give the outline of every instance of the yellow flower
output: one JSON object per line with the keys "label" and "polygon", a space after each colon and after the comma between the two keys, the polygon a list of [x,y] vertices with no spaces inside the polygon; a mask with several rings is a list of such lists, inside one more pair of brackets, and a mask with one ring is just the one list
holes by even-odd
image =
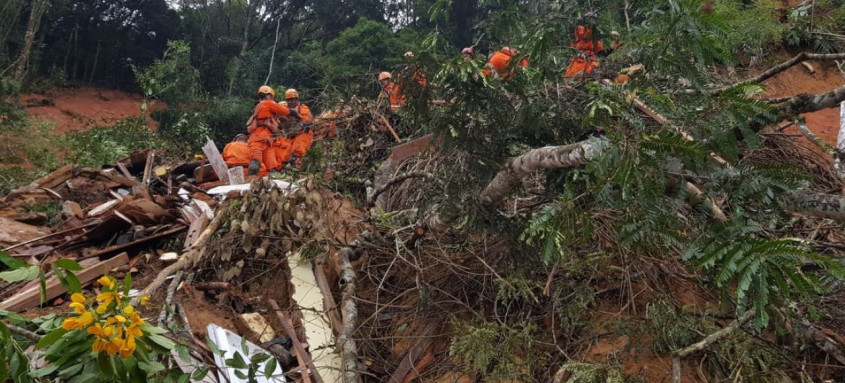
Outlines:
{"label": "yellow flower", "polygon": [[85,327],[89,325],[94,322],[95,318],[91,312],[86,311],[79,316],[78,320],[78,324],[80,329]]}
{"label": "yellow flower", "polygon": [[108,307],[107,305],[103,304],[102,304],[97,307],[96,312],[101,315],[105,313],[107,311]]}
{"label": "yellow flower", "polygon": [[96,335],[99,337],[110,337],[115,331],[115,326],[110,326],[102,327],[98,322],[94,326],[87,327],[87,331],[89,334]]}
{"label": "yellow flower", "polygon": [[131,305],[127,305],[123,310],[123,313],[127,315],[127,316],[131,316],[135,311],[133,307]]}
{"label": "yellow flower", "polygon": [[81,303],[73,302],[69,305],[77,314],[81,314],[85,312],[85,306]]}
{"label": "yellow flower", "polygon": [[92,351],[100,353],[98,352],[106,351],[110,343],[107,339],[102,339],[104,338],[97,337],[97,338],[92,346]]}
{"label": "yellow flower", "polygon": [[129,325],[129,326],[126,331],[126,336],[129,337],[141,337],[143,336],[143,332],[141,330],[138,326],[139,325],[133,323],[133,324]]}
{"label": "yellow flower", "polygon": [[78,325],[78,318],[76,317],[69,317],[64,320],[62,324],[62,328],[68,331],[76,329]]}
{"label": "yellow flower", "polygon": [[74,303],[83,303],[87,300],[86,299],[83,294],[77,293],[75,293],[71,295],[71,301]]}
{"label": "yellow flower", "polygon": [[106,291],[99,294],[96,298],[97,301],[106,306],[107,306],[113,301],[120,305],[121,301],[121,294],[117,292],[110,292]]}
{"label": "yellow flower", "polygon": [[94,322],[94,318],[92,312],[85,311],[78,317],[70,317],[65,319],[62,324],[62,328],[69,331],[71,330],[82,329]]}
{"label": "yellow flower", "polygon": [[148,302],[150,298],[149,296],[145,296],[140,299],[140,304],[142,305],[146,305]]}
{"label": "yellow flower", "polygon": [[116,338],[112,338],[108,345],[106,346],[106,350],[109,355],[113,355],[119,352],[121,347],[123,346],[124,340],[118,337],[114,337]]}
{"label": "yellow flower", "polygon": [[98,283],[107,288],[110,289],[114,288],[115,283],[113,278],[112,278],[108,276],[103,276],[97,280]]}
{"label": "yellow flower", "polygon": [[136,348],[136,344],[135,340],[132,336],[128,336],[126,340],[123,343],[120,348],[120,356],[125,359],[132,355]]}

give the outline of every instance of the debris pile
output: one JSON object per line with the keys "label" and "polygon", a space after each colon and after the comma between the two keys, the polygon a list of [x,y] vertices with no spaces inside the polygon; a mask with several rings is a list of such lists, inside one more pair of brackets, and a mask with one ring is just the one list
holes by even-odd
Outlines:
{"label": "debris pile", "polygon": [[[242,339],[249,344],[250,355],[263,352],[276,358],[280,370],[264,381],[302,380],[315,382],[340,380],[340,359],[333,340],[343,324],[330,286],[338,283],[339,275],[335,252],[358,233],[359,212],[343,197],[319,188],[307,178],[295,183],[261,178],[250,183],[216,176],[213,151],[209,161],[169,164],[149,150],[139,152],[101,169],[66,166],[5,196],[0,207],[0,243],[9,256],[45,270],[46,302],[42,297],[39,281],[27,277],[15,282],[0,282],[0,309],[32,316],[66,312],[67,290],[52,264],[65,259],[78,262],[83,269],[74,272],[82,289],[96,289],[93,282],[105,274],[120,278],[131,273],[133,305],[147,295],[150,301],[142,310],[150,322],[172,329],[173,336],[193,349],[192,357],[198,362],[218,367],[215,374],[209,374],[203,381],[241,381],[225,363],[226,355],[213,354],[204,339],[211,339],[219,350],[241,350]],[[186,372],[194,371],[197,366],[179,366]]]}

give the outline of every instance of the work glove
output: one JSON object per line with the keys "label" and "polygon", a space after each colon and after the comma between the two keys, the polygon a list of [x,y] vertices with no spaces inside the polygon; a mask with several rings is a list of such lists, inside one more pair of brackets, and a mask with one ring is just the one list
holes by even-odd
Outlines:
{"label": "work glove", "polygon": [[251,160],[251,161],[248,167],[248,175],[257,175],[260,169],[260,162],[257,160]]}
{"label": "work glove", "polygon": [[291,108],[289,110],[289,115],[298,119],[300,119],[300,117],[298,113],[295,109]]}

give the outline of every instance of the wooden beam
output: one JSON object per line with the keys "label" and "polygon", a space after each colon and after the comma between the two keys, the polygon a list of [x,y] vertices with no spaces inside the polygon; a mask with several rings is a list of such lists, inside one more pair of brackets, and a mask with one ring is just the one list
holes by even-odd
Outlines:
{"label": "wooden beam", "polygon": [[[76,276],[83,287],[100,277],[108,274],[110,270],[128,263],[129,259],[127,253],[121,253],[115,257],[98,263],[92,266],[75,273]],[[37,284],[20,292],[0,303],[0,309],[5,310],[18,312],[37,307],[40,303],[40,286]],[[67,292],[65,288],[62,286],[57,277],[53,276],[46,280],[46,299],[50,300],[59,296]]]}
{"label": "wooden beam", "polygon": [[275,301],[271,299],[268,299],[269,306],[274,310],[278,317],[288,336],[292,341],[297,354],[297,359],[300,360],[300,366],[304,360],[304,364],[309,368],[303,372],[302,376],[307,382],[311,379],[308,378],[308,370],[313,374],[315,383],[324,383],[321,377],[309,355],[305,350],[295,331],[291,320],[287,313],[283,312]]}
{"label": "wooden beam", "polygon": [[207,137],[207,142],[202,148],[203,151],[206,157],[211,164],[218,178],[222,181],[228,181],[228,168],[222,156],[214,143],[211,139]]}

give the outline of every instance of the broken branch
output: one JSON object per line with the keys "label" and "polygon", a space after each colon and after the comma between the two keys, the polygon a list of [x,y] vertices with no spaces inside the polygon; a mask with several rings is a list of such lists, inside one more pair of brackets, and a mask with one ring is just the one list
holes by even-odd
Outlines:
{"label": "broken branch", "polygon": [[802,52],[789,60],[773,67],[758,75],[727,86],[711,90],[709,94],[718,94],[723,92],[728,89],[743,85],[762,82],[786,70],[795,65],[807,60],[834,60],[845,59],[845,53],[827,54],[817,54]]}
{"label": "broken branch", "polygon": [[672,352],[673,360],[673,383],[680,383],[681,379],[681,371],[680,358],[685,357],[691,354],[705,349],[714,343],[726,337],[732,333],[753,317],[756,313],[756,309],[751,309],[739,318],[730,323],[728,326],[709,335],[700,341],[687,347]]}

